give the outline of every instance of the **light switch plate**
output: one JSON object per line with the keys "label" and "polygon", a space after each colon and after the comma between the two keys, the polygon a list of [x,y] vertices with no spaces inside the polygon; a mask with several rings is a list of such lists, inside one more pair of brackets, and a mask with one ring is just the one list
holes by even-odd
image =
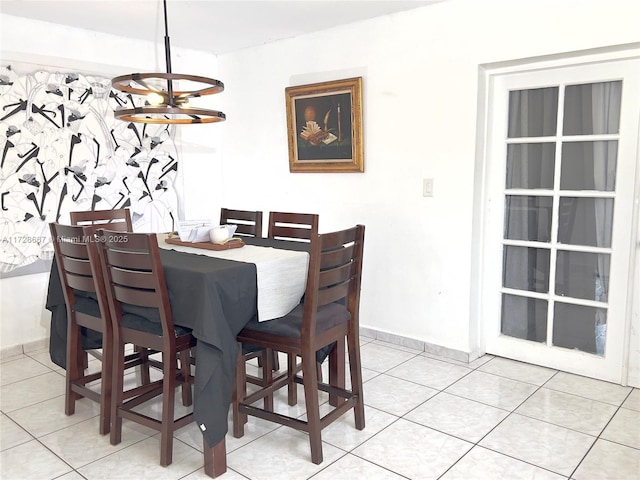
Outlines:
{"label": "light switch plate", "polygon": [[426,197],[433,197],[433,179],[431,178],[424,178],[423,181],[423,196]]}

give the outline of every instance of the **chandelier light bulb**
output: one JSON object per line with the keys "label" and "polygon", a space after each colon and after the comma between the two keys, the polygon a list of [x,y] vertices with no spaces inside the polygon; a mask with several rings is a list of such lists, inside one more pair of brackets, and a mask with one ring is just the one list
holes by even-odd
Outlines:
{"label": "chandelier light bulb", "polygon": [[165,101],[163,96],[155,92],[151,92],[146,96],[146,100],[150,105],[157,106],[162,105]]}

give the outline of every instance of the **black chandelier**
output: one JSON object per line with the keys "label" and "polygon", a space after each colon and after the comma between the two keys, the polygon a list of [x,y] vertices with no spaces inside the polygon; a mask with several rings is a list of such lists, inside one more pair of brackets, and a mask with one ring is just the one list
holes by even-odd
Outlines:
{"label": "black chandelier", "polygon": [[190,104],[191,99],[224,91],[224,85],[220,80],[194,75],[173,74],[171,68],[170,42],[168,32],[167,9],[166,0],[163,0],[165,33],[164,39],[166,68],[166,73],[136,73],[114,77],[111,82],[114,89],[127,93],[145,97],[145,105],[131,108],[119,107],[114,112],[115,118],[125,121],[155,124],[188,124],[220,122],[225,120],[226,116],[223,112],[195,107]]}

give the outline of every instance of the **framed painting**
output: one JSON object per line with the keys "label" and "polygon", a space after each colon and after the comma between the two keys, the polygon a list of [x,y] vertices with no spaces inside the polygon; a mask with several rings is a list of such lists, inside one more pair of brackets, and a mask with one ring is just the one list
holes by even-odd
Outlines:
{"label": "framed painting", "polygon": [[290,172],[364,172],[362,109],[362,77],[285,88],[288,132],[289,162]]}

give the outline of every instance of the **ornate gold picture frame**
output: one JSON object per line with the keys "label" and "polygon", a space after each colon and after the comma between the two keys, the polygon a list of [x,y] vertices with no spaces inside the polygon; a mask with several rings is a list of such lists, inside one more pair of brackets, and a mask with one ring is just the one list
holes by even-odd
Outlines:
{"label": "ornate gold picture frame", "polygon": [[364,166],[362,112],[362,77],[305,85],[285,88],[288,132],[289,162],[290,172],[364,172]]}

